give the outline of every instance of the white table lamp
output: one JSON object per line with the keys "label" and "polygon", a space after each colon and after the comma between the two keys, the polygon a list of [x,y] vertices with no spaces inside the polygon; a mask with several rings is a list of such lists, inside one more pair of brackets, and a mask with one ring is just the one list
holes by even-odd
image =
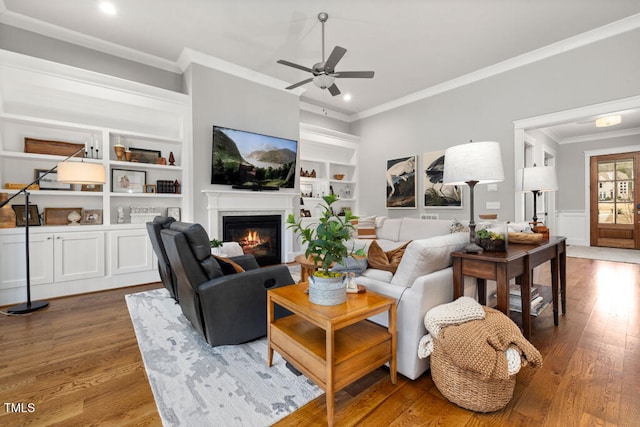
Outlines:
{"label": "white table lamp", "polygon": [[474,185],[500,182],[504,180],[504,173],[499,142],[485,141],[483,142],[472,142],[447,148],[445,154],[443,184],[450,185],[458,185],[467,184],[470,188],[470,242],[465,248],[465,252],[476,253],[484,252],[482,248],[476,244],[475,238],[474,203]]}

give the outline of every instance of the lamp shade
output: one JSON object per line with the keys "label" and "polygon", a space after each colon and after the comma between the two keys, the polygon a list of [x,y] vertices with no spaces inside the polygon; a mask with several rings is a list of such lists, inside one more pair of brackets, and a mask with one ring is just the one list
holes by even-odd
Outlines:
{"label": "lamp shade", "polygon": [[313,78],[313,83],[318,87],[324,89],[329,87],[334,83],[335,79],[335,77],[330,75],[325,74],[321,74],[316,76]]}
{"label": "lamp shade", "polygon": [[504,174],[500,146],[499,142],[489,141],[472,142],[451,147],[446,149],[444,167],[443,183],[450,185],[460,185],[472,181],[477,181],[477,183],[490,183],[499,182],[504,180]]}
{"label": "lamp shade", "polygon": [[558,186],[555,168],[551,166],[547,166],[537,167],[536,166],[519,169],[516,175],[516,190],[525,192],[529,191],[546,192],[557,191]]}
{"label": "lamp shade", "polygon": [[58,163],[57,168],[58,182],[77,184],[104,184],[106,181],[106,177],[104,165],[95,163],[68,161]]}

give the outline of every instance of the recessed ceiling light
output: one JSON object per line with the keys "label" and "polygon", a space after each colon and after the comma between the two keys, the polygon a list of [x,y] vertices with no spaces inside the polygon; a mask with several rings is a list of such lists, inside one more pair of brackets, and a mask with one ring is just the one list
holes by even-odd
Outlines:
{"label": "recessed ceiling light", "polygon": [[349,102],[352,98],[351,94],[348,93],[343,96],[343,100],[348,102],[348,100]]}
{"label": "recessed ceiling light", "polygon": [[116,8],[114,4],[106,1],[103,1],[99,3],[99,7],[102,12],[109,15],[115,15],[117,12]]}
{"label": "recessed ceiling light", "polygon": [[612,116],[607,116],[601,117],[595,120],[595,123],[596,127],[606,127],[616,125],[622,122],[620,115],[610,115]]}

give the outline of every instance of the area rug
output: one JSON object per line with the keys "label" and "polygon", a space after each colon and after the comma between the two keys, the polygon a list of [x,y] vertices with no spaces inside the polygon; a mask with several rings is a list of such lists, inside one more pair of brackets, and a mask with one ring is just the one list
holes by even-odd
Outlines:
{"label": "area rug", "polygon": [[567,257],[585,258],[598,260],[631,263],[640,264],[640,250],[630,249],[609,248],[588,246],[567,245]]}
{"label": "area rug", "polygon": [[303,375],[297,376],[286,367],[283,359],[275,352],[272,368],[267,367],[267,347],[266,338],[242,345],[211,347],[197,334],[183,314],[164,288],[139,293],[126,295],[126,300],[147,374],[162,421],[164,426],[269,426],[323,393],[320,389]]}

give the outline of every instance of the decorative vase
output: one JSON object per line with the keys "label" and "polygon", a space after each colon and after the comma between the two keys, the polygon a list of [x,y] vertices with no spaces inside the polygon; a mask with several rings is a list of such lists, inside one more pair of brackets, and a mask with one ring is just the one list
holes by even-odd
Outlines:
{"label": "decorative vase", "polygon": [[168,158],[170,167],[171,166],[175,166],[175,158],[173,152],[170,152],[169,159]]}
{"label": "decorative vase", "polygon": [[312,275],[309,278],[309,299],[312,303],[325,306],[330,306],[342,304],[346,301],[347,292],[346,291],[346,285],[342,276],[334,278],[323,278]]}
{"label": "decorative vase", "polygon": [[124,154],[125,156],[126,161],[130,162],[132,157],[132,152],[130,150],[126,150]]}
{"label": "decorative vase", "polygon": [[115,146],[114,144],[114,151],[118,161],[122,161],[124,159],[125,151],[125,146],[120,144],[116,144]]}
{"label": "decorative vase", "polygon": [[[0,228],[16,228],[16,216],[14,211],[9,204],[8,204],[0,208]],[[7,193],[0,193],[0,204],[9,199]]]}

